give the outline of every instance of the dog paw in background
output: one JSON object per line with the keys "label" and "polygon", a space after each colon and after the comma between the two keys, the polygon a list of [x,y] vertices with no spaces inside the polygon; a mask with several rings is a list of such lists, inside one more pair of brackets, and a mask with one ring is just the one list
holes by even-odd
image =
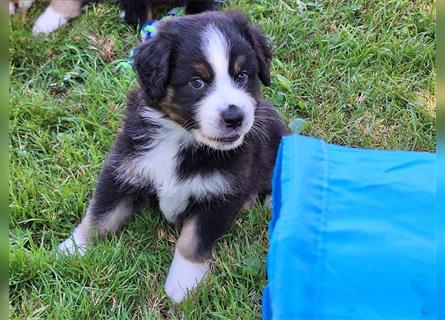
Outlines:
{"label": "dog paw in background", "polygon": [[10,0],[9,3],[9,13],[10,15],[14,15],[17,11],[26,11],[30,8],[34,1],[35,0]]}
{"label": "dog paw in background", "polygon": [[[81,10],[84,5],[90,2],[95,2],[97,1],[75,0],[51,0],[50,4],[36,21],[33,27],[32,32],[34,36],[41,34],[48,34],[57,30],[64,25],[70,20],[77,17],[81,14]],[[146,21],[152,19],[151,15],[152,2],[148,0],[109,0],[112,2],[120,2],[122,11],[121,16],[128,23],[134,25],[142,24]],[[192,14],[215,9],[224,1],[220,0],[218,1],[212,0],[194,1],[188,0],[185,7],[186,14]],[[18,10],[27,11],[35,0],[9,0],[9,9],[10,15],[14,15]],[[180,0],[178,3],[182,3]]]}
{"label": "dog paw in background", "polygon": [[48,34],[55,31],[65,24],[70,20],[79,16],[81,12],[82,4],[82,0],[52,0],[50,4],[46,9],[43,14],[39,16],[34,25],[32,32],[34,36],[41,34]]}
{"label": "dog paw in background", "polygon": [[49,6],[44,12],[36,21],[33,27],[32,32],[34,36],[41,34],[48,34],[56,30],[69,21],[67,19],[58,13]]}

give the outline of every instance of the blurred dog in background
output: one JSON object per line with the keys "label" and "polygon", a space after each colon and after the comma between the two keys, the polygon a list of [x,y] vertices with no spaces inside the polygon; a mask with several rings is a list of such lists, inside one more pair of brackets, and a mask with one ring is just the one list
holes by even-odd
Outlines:
{"label": "blurred dog in background", "polygon": [[[163,5],[185,5],[185,14],[194,14],[215,9],[217,1],[209,0],[120,0],[121,15],[128,24],[136,26],[141,25],[145,22],[153,19],[153,9],[158,6]],[[55,31],[72,19],[78,17],[81,13],[83,7],[88,4],[101,1],[99,0],[52,0],[42,15],[36,21],[33,27],[33,35],[44,34],[48,34]],[[20,10],[24,11],[28,10],[35,0],[9,0],[9,12],[11,16]]]}

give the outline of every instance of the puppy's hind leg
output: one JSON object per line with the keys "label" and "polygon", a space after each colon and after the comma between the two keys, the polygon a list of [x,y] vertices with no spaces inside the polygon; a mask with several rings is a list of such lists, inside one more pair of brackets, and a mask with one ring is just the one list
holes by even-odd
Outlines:
{"label": "puppy's hind leg", "polygon": [[79,225],[74,230],[71,236],[64,241],[59,245],[59,249],[62,253],[73,254],[77,252],[82,255],[85,253],[87,245],[94,243],[97,236],[101,237],[108,232],[115,232],[119,230],[122,225],[126,222],[131,215],[132,211],[132,207],[130,201],[126,200],[121,200],[115,203],[111,209],[102,212],[95,207],[94,198],[90,204],[86,214]]}
{"label": "puppy's hind leg", "polygon": [[81,14],[81,9],[83,4],[83,0],[52,0],[50,4],[46,9],[42,15],[37,19],[34,25],[32,32],[34,36],[41,33],[48,34],[56,30],[65,24],[70,20],[77,17]]}
{"label": "puppy's hind leg", "polygon": [[59,249],[62,253],[73,254],[77,252],[81,254],[85,252],[86,246],[94,242],[97,236],[101,237],[108,232],[117,232],[121,227],[129,218],[132,214],[134,208],[135,198],[133,194],[127,192],[123,192],[118,182],[113,177],[109,169],[105,168],[101,174],[100,178],[92,199],[89,205],[85,216],[81,222],[74,230],[71,236],[59,245]]}

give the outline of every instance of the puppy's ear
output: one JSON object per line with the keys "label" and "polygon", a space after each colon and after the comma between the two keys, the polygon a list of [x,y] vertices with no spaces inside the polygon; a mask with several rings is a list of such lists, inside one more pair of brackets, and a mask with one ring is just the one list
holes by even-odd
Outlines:
{"label": "puppy's ear", "polygon": [[134,58],[133,65],[138,77],[140,83],[150,102],[155,102],[161,100],[164,96],[166,86],[168,82],[170,70],[170,58],[173,44],[170,40],[157,35],[155,37],[136,48],[136,52]]}
{"label": "puppy's ear", "polygon": [[272,50],[269,38],[258,28],[254,26],[244,14],[240,12],[231,12],[230,14],[235,23],[238,27],[244,36],[246,40],[250,43],[255,52],[259,67],[259,72],[258,76],[264,85],[269,86],[270,84],[270,67],[272,55]]}

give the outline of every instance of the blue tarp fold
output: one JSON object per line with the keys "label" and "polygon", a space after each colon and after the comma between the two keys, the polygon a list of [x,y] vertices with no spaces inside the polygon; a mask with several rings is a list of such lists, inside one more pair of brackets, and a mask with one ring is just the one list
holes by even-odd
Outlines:
{"label": "blue tarp fold", "polygon": [[269,319],[436,319],[436,302],[435,234],[435,154],[419,152],[364,150],[329,144],[319,140],[298,135],[283,138],[278,155],[273,182],[273,215],[270,224],[270,248],[267,260],[268,283],[263,295],[263,319]]}

